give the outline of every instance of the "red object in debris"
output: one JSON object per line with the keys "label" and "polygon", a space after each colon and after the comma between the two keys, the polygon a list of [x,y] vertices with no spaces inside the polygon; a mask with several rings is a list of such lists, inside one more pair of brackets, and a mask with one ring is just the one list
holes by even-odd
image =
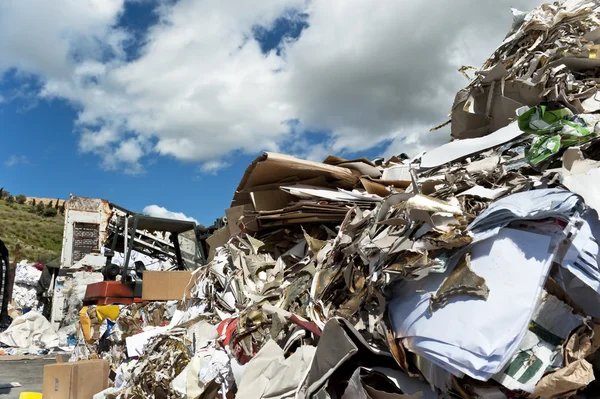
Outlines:
{"label": "red object in debris", "polygon": [[126,305],[144,302],[141,298],[135,298],[132,287],[117,281],[101,281],[103,282],[94,283],[87,285],[85,296],[83,301],[85,305],[98,305],[121,304]]}
{"label": "red object in debris", "polygon": [[[224,320],[217,325],[217,332],[219,335],[219,342],[224,346],[229,346],[231,342],[233,335],[237,328],[238,318],[230,318]],[[230,347],[235,357],[242,365],[247,363],[252,358],[245,354],[243,348],[239,344],[234,342]],[[253,356],[256,352],[257,348],[253,347]]]}
{"label": "red object in debris", "polygon": [[290,321],[307,330],[319,337],[321,336],[321,332],[317,325],[315,323],[303,320],[302,320],[295,315],[293,314],[289,318]]}
{"label": "red object in debris", "polygon": [[217,332],[219,335],[219,339],[222,344],[226,346],[229,345],[231,338],[237,327],[237,318],[230,318],[224,320],[217,325]]}
{"label": "red object in debris", "polygon": [[566,227],[568,223],[564,221],[559,219],[555,219],[556,224],[563,228],[565,228]]}
{"label": "red object in debris", "polygon": [[36,264],[33,264],[34,269],[35,268],[39,271],[43,271],[45,266],[43,264],[39,263],[34,263]]}

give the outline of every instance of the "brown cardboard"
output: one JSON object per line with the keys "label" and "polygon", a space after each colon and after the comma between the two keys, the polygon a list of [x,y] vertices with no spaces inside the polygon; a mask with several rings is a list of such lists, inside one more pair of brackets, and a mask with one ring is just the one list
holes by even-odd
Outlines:
{"label": "brown cardboard", "polygon": [[360,180],[362,184],[366,191],[370,194],[374,194],[378,195],[382,197],[386,197],[392,193],[388,187],[392,186],[399,190],[397,191],[406,189],[411,183],[406,181],[392,180],[388,180],[374,179],[367,177],[361,177]]}
{"label": "brown cardboard", "polygon": [[247,214],[254,211],[254,207],[250,204],[247,204],[229,208],[225,210],[229,232],[231,236],[239,234],[242,231],[239,225],[243,226],[245,231],[258,231],[258,225],[255,217],[248,217]]}
{"label": "brown cardboard", "polygon": [[186,294],[186,288],[191,278],[191,271],[144,271],[143,276],[142,295],[142,299],[147,300],[180,300],[185,296],[189,298],[189,292]]}
{"label": "brown cardboard", "polygon": [[369,194],[373,194],[377,195],[381,197],[386,197],[391,194],[391,191],[384,185],[365,177],[361,177],[360,181],[365,189]]}
{"label": "brown cardboard", "polygon": [[273,183],[257,186],[252,187],[249,191],[248,196],[250,192],[253,192],[275,190],[279,189],[282,185],[289,185],[298,184],[314,186],[323,187],[327,187],[336,188],[336,186],[327,182],[326,176],[318,176],[313,178],[308,179],[300,180],[296,177],[294,177]]}
{"label": "brown cardboard", "polygon": [[217,248],[225,244],[229,239],[231,235],[230,233],[229,226],[226,225],[212,234],[206,241],[209,246],[209,254],[208,259],[209,261],[213,259],[216,248]]}
{"label": "brown cardboard", "polygon": [[369,160],[365,158],[356,159],[352,160],[348,160],[335,156],[329,155],[322,163],[347,168],[353,171],[354,174],[358,176],[369,176],[373,178],[377,178],[381,177],[381,171]]}
{"label": "brown cardboard", "polygon": [[264,211],[270,211],[286,208],[290,202],[297,201],[297,198],[290,194],[279,189],[274,190],[252,192],[251,195],[252,200],[255,211],[259,212]]}
{"label": "brown cardboard", "polygon": [[282,182],[292,178],[296,180],[304,180],[324,176],[328,182],[336,182],[336,185],[341,188],[352,188],[358,180],[358,177],[354,175],[350,169],[321,163],[303,160],[287,155],[272,153],[266,153],[257,158],[253,162],[246,170],[236,190],[231,206],[235,206],[244,204],[247,198],[243,195],[254,187],[275,183]]}
{"label": "brown cardboard", "polygon": [[109,384],[109,362],[106,360],[90,360],[70,363],[62,363],[52,364],[44,366],[43,379],[43,399],[92,399],[94,395],[108,388]]}

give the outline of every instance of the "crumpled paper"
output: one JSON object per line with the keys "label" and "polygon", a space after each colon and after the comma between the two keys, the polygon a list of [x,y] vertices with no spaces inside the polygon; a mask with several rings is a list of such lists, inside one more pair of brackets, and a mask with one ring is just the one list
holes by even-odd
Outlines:
{"label": "crumpled paper", "polygon": [[36,289],[30,286],[21,284],[15,284],[13,287],[12,298],[14,302],[16,308],[20,309],[27,308],[36,308],[38,304],[37,294]]}
{"label": "crumpled paper", "polygon": [[28,263],[27,260],[21,260],[17,265],[15,272],[15,284],[21,284],[35,287],[40,279],[42,272],[33,266],[33,264]]}
{"label": "crumpled paper", "polygon": [[538,383],[531,397],[536,398],[552,399],[566,397],[570,396],[580,389],[586,386],[595,379],[592,365],[584,359],[580,359],[557,371],[543,377]]}

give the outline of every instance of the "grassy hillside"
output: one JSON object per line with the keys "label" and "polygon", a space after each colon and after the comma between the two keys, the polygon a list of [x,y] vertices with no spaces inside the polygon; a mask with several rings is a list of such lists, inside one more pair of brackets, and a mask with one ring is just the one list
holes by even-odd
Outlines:
{"label": "grassy hillside", "polygon": [[17,261],[24,259],[34,262],[46,263],[60,255],[62,246],[64,220],[64,216],[60,215],[51,217],[45,217],[29,212],[30,206],[25,204],[8,203],[4,200],[0,200],[0,239],[2,239],[10,251],[11,262],[14,261],[14,252],[16,243],[20,243],[20,251]]}

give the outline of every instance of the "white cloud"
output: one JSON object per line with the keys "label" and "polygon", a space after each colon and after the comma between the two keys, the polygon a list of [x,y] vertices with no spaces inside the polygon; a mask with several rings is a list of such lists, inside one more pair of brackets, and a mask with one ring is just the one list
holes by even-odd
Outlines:
{"label": "white cloud", "polygon": [[218,171],[231,165],[227,162],[216,160],[215,161],[211,161],[205,162],[200,166],[200,171],[204,172],[204,173],[216,175]]}
{"label": "white cloud", "polygon": [[143,213],[153,217],[173,219],[192,221],[198,223],[198,221],[191,217],[187,216],[183,213],[170,211],[163,207],[156,205],[150,205],[143,208]]}
{"label": "white cloud", "polygon": [[69,79],[73,70],[72,58],[98,58],[102,49],[108,46],[117,51],[120,46],[120,39],[124,40],[123,32],[111,28],[123,8],[124,0],[3,0],[0,4],[0,29],[2,40],[0,40],[0,71],[17,67],[21,72],[39,74],[46,78],[51,77]]}
{"label": "white cloud", "polygon": [[29,159],[24,155],[12,155],[6,160],[4,164],[8,167],[12,167],[20,165],[29,165],[30,163]]}
{"label": "white cloud", "polygon": [[[44,81],[41,97],[67,99],[79,109],[76,128],[80,135],[79,150],[101,156],[105,169],[123,168],[133,174],[143,171],[144,156],[157,154],[202,163],[201,170],[210,174],[224,166],[223,157],[233,152],[255,153],[262,150],[287,151],[317,159],[330,152],[361,151],[386,141],[392,143],[385,153],[414,153],[449,140],[447,130],[430,133],[429,128],[445,121],[456,91],[468,82],[455,70],[464,64],[480,65],[501,41],[511,25],[510,6],[529,10],[539,2],[531,0],[494,1],[458,0],[449,5],[448,1],[382,0],[376,8],[369,0],[266,0],[261,2],[204,0],[181,0],[175,3],[163,3],[157,10],[161,20],[147,32],[139,58],[127,62],[122,48],[129,34],[113,27],[123,8],[123,0],[63,0],[50,6],[43,0],[10,0],[0,5],[0,37],[9,37],[8,44],[0,44],[0,70],[16,66],[21,72],[39,74]],[[265,55],[251,35],[254,25],[270,26],[276,18],[287,13],[292,8],[308,14],[308,26],[297,41],[285,41],[280,57],[273,51]],[[320,141],[304,137],[305,130],[326,132]],[[114,56],[107,61],[98,56],[100,49],[110,48]]]}

